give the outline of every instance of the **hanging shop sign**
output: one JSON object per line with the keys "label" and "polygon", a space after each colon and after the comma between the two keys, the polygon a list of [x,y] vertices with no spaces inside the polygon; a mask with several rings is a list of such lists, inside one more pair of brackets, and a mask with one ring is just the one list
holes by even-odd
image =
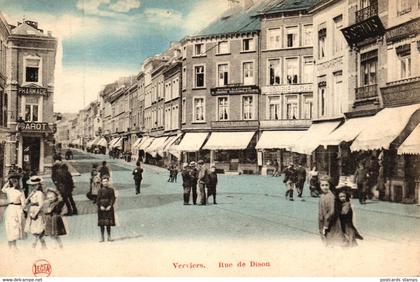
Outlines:
{"label": "hanging shop sign", "polygon": [[42,133],[46,132],[47,133],[52,132],[53,134],[56,130],[56,127],[54,126],[49,125],[47,122],[30,122],[22,121],[17,123],[17,130],[23,132],[37,132]]}
{"label": "hanging shop sign", "polygon": [[47,88],[37,87],[18,87],[18,94],[21,95],[29,95],[42,96],[46,96],[47,94]]}

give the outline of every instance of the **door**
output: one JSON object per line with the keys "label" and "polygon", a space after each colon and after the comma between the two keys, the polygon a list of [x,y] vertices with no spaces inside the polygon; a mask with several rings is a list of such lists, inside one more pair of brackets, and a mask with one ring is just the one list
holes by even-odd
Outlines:
{"label": "door", "polygon": [[23,159],[22,164],[23,162],[23,167],[29,169],[30,171],[34,171],[39,172],[40,154],[40,137],[23,137]]}

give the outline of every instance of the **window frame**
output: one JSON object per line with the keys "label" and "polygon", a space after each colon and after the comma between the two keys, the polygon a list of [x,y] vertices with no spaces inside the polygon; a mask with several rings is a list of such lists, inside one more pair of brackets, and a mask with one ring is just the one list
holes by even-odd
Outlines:
{"label": "window frame", "polygon": [[[241,98],[241,120],[255,120],[255,102],[254,95],[243,95]],[[246,98],[250,98],[251,100],[250,113],[251,117],[249,118],[245,118],[245,105],[244,103]]]}
{"label": "window frame", "polygon": [[[302,47],[313,46],[313,24],[305,24],[303,25],[302,26],[302,40],[301,45]],[[307,39],[306,32],[305,32],[308,27],[310,27],[310,33],[309,40],[308,40]],[[305,41],[309,41],[309,44],[304,44],[307,42]]]}
{"label": "window frame", "polygon": [[[194,98],[193,96],[193,101],[192,105],[193,109],[193,116],[192,123],[205,123],[206,121],[206,101],[205,96],[195,96]],[[203,120],[196,120],[196,100],[198,100],[201,99],[203,100]]]}
{"label": "window frame", "polygon": [[[267,46],[267,50],[272,50],[281,49],[282,47],[282,28],[280,27],[276,27],[278,28],[267,28],[267,43],[266,41]],[[273,31],[278,31],[279,33],[279,41],[274,40],[273,42],[278,42],[279,46],[273,46],[276,44],[271,45],[271,38],[274,36],[271,36],[271,33],[275,32]]]}
{"label": "window frame", "polygon": [[[295,57],[285,57],[284,60],[284,84],[290,85],[299,84],[301,80],[300,77],[300,61],[298,56],[293,56]],[[290,68],[289,68],[287,63],[288,61],[289,60],[295,60],[298,62],[296,63],[297,69],[297,73],[296,82],[294,83],[289,83],[288,78],[289,73],[288,72]],[[292,80],[293,82],[293,79]]]}
{"label": "window frame", "polygon": [[[219,55],[231,54],[230,53],[230,41],[228,40],[221,40],[217,42],[217,50],[216,54]],[[221,52],[220,49],[220,45],[221,43],[225,43],[227,44],[226,49],[227,49],[226,52]]]}
{"label": "window frame", "polygon": [[[194,88],[197,89],[201,89],[206,88],[206,65],[204,64],[196,64],[198,65],[193,65],[194,77]],[[203,86],[197,86],[197,75],[196,68],[198,68],[199,67],[203,67]]]}
{"label": "window frame", "polygon": [[[217,87],[222,87],[226,86],[230,84],[231,75],[230,70],[230,62],[217,62],[216,65],[216,83]],[[219,67],[221,66],[227,66],[227,83],[224,83],[225,81],[225,77],[223,77],[223,83],[225,84],[221,85],[220,86]]]}
{"label": "window frame", "polygon": [[[282,114],[281,95],[269,95],[271,96],[267,96],[267,116],[266,114],[267,120],[281,120],[282,118],[281,114]],[[275,108],[277,108],[277,119],[271,117],[271,105],[275,105]],[[275,103],[271,103],[273,99],[277,99],[277,102]]]}
{"label": "window frame", "polygon": [[[193,53],[193,57],[201,57],[206,56],[206,47],[205,43],[194,43],[193,48],[194,48]],[[201,53],[197,54],[197,46],[200,46],[198,45],[202,46],[202,48]]]}
{"label": "window frame", "polygon": [[[255,60],[243,60],[245,61],[241,61],[241,81],[243,85],[256,85],[256,75]],[[250,83],[245,83],[245,72],[244,74],[245,68],[245,64],[249,64],[250,62],[252,66],[252,74],[253,82],[249,84]]]}
{"label": "window frame", "polygon": [[[295,48],[300,47],[299,32],[299,27],[298,25],[294,25],[292,26],[286,26],[285,28],[285,32],[284,41],[285,39],[284,46],[286,48]],[[292,30],[292,29],[296,31],[296,35],[294,38],[293,43],[297,42],[295,43],[297,44],[291,44],[294,46],[288,46],[289,38],[288,34],[289,36],[288,30]],[[291,33],[289,34],[293,34],[295,33]]]}
{"label": "window frame", "polygon": [[[314,78],[313,74],[315,69],[315,61],[313,56],[303,56],[301,62],[302,67],[300,83],[313,83]],[[312,65],[311,63],[312,69],[312,73],[310,81],[306,81],[306,79],[303,79],[306,77],[305,72],[305,66],[307,65],[306,63],[306,59],[308,59],[311,58],[312,60]]]}
{"label": "window frame", "polygon": [[[249,37],[245,38],[242,38],[241,43],[241,52],[255,52],[256,50],[255,41],[253,37]],[[249,48],[250,47],[248,50],[244,49],[244,45],[246,40],[248,40],[250,41],[248,42],[253,44],[249,44]]]}
{"label": "window frame", "polygon": [[[43,58],[39,56],[33,55],[28,55],[23,57],[23,77],[22,82],[23,80],[22,86],[31,84],[35,84],[41,86],[42,86],[43,76],[42,77],[43,67]],[[27,61],[29,60],[39,60],[38,71],[37,77],[38,75],[38,81],[27,81]]]}
{"label": "window frame", "polygon": [[[278,57],[276,58],[267,58],[267,80],[266,84],[270,86],[281,85],[283,81],[283,68],[282,64],[283,62],[282,57]],[[278,76],[279,78],[279,83],[277,84],[275,83],[271,84],[271,67],[270,61],[275,61],[273,60],[277,60],[279,61],[279,65],[280,75]],[[274,75],[274,81],[275,79],[276,75],[275,77]]]}
{"label": "window frame", "polygon": [[[217,96],[216,103],[216,120],[219,121],[229,121],[230,119],[230,97],[228,96],[222,95],[224,96]],[[224,105],[226,112],[227,117],[225,118],[220,118],[220,110],[221,110],[219,101],[223,99],[224,100],[226,100],[226,105]]]}

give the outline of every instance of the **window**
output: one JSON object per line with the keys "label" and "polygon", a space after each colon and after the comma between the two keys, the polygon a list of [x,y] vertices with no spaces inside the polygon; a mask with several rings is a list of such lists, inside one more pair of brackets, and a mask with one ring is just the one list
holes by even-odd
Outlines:
{"label": "window", "polygon": [[184,97],[182,100],[182,109],[181,107],[182,113],[182,123],[186,123],[186,112],[187,114],[186,105],[186,100]]}
{"label": "window", "polygon": [[251,96],[245,96],[243,97],[242,98],[242,111],[243,119],[246,120],[252,120],[253,118],[253,97]]}
{"label": "window", "polygon": [[268,60],[269,68],[269,85],[277,85],[281,84],[281,64],[280,59],[270,59]]}
{"label": "window", "polygon": [[326,28],[322,28],[324,29],[320,29],[318,33],[318,58],[321,59],[325,57],[326,55],[326,38],[327,34],[326,32]]}
{"label": "window", "polygon": [[360,7],[361,9],[366,8],[370,6],[370,0],[361,0],[361,4]]}
{"label": "window", "polygon": [[242,51],[254,51],[254,43],[253,38],[246,38],[248,39],[243,39],[242,42]]}
{"label": "window", "polygon": [[302,79],[302,83],[312,83],[313,79],[314,71],[314,62],[313,57],[304,57],[303,60],[303,68]]}
{"label": "window", "polygon": [[201,56],[205,55],[204,44],[202,43],[198,43],[200,44],[195,44],[194,47],[194,55],[197,56]]}
{"label": "window", "polygon": [[171,109],[170,107],[165,109],[165,130],[169,130],[171,127]]}
{"label": "window", "polygon": [[279,96],[275,96],[273,97],[268,97],[268,104],[269,120],[279,120],[281,116],[280,113],[280,98]]}
{"label": "window", "polygon": [[333,19],[334,21],[334,25],[333,44],[333,54],[337,54],[341,52],[343,49],[343,36],[340,29],[343,27],[343,17],[341,14]]}
{"label": "window", "polygon": [[194,109],[193,107],[194,115],[194,121],[205,121],[205,111],[204,98],[194,98]]}
{"label": "window", "polygon": [[182,56],[184,60],[187,56],[187,50],[186,46],[183,46],[182,52]]}
{"label": "window", "polygon": [[332,99],[331,99],[333,103],[332,108],[332,116],[336,116],[342,113],[341,101],[342,89],[343,80],[341,71],[334,73],[334,89],[332,93]]}
{"label": "window", "polygon": [[411,45],[407,44],[397,48],[397,54],[399,62],[399,79],[403,79],[407,78],[411,76],[411,53],[410,46]]}
{"label": "window", "polygon": [[220,41],[219,43],[218,41],[217,53],[220,54],[226,54],[230,52],[229,47],[229,42],[227,41]]}
{"label": "window", "polygon": [[286,70],[287,74],[286,76],[287,80],[287,84],[296,84],[298,83],[299,69],[298,58],[287,58],[286,61]]}
{"label": "window", "polygon": [[172,81],[172,99],[179,97],[179,79],[177,78]]}
{"label": "window", "polygon": [[254,63],[252,62],[246,62],[244,63],[243,64],[243,81],[244,85],[253,85],[255,84],[254,77]]}
{"label": "window", "polygon": [[229,111],[228,98],[226,97],[218,97],[218,120],[222,121],[224,120],[228,120],[229,118]]}
{"label": "window", "polygon": [[186,72],[186,67],[184,66],[182,70],[182,89],[185,90],[186,88],[186,83],[187,79]]}
{"label": "window", "polygon": [[205,86],[205,82],[204,81],[205,77],[204,66],[195,66],[194,71],[195,69],[195,87],[203,87]]}
{"label": "window", "polygon": [[373,59],[362,62],[361,66],[362,76],[362,86],[372,85],[377,83],[377,58]]}
{"label": "window", "polygon": [[312,29],[313,29],[312,25],[304,25],[303,28],[302,42],[302,46],[312,46]]}
{"label": "window", "polygon": [[326,88],[325,83],[320,82],[318,88],[318,92],[320,104],[319,103],[320,109],[319,107],[320,116],[325,116],[326,112]]}
{"label": "window", "polygon": [[31,58],[27,58],[26,60],[25,58],[25,82],[29,82],[40,83],[40,59]]}
{"label": "window", "polygon": [[398,0],[398,5],[397,10],[398,8],[397,15],[400,16],[401,16],[410,12],[411,12],[411,7],[410,0]]}
{"label": "window", "polygon": [[298,45],[298,27],[286,27],[286,47],[290,48],[291,47],[297,47]]}
{"label": "window", "polygon": [[229,77],[228,64],[219,64],[218,67],[218,86],[225,86],[229,84]]}
{"label": "window", "polygon": [[172,129],[176,129],[177,128],[178,118],[178,106],[174,106],[172,107],[171,120],[171,124],[170,128]]}
{"label": "window", "polygon": [[304,100],[304,102],[302,116],[303,119],[312,119],[313,103],[312,98],[310,97],[305,97]]}
{"label": "window", "polygon": [[29,97],[27,97],[27,99],[25,107],[25,121],[36,122],[40,121],[39,120],[38,118],[39,108],[38,103],[38,99],[36,98],[33,100],[29,100]]}
{"label": "window", "polygon": [[281,48],[281,30],[280,28],[276,28],[274,29],[268,29],[267,34],[267,41],[268,39],[267,45],[267,49],[277,49]]}
{"label": "window", "polygon": [[294,98],[287,98],[286,103],[286,119],[295,119],[299,118],[298,107],[298,102],[297,97],[292,97]]}

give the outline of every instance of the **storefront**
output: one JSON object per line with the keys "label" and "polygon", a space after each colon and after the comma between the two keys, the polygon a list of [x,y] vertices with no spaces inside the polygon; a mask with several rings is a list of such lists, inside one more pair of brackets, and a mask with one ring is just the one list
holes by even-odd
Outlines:
{"label": "storefront", "polygon": [[137,151],[137,159],[143,162],[146,162],[146,155],[145,151],[151,144],[155,138],[147,136],[144,136],[139,143],[135,148]]}
{"label": "storefront", "polygon": [[255,131],[247,131],[243,132],[212,132],[208,140],[202,150],[210,150],[210,163],[216,166],[216,170],[222,173],[227,173],[254,174],[258,172],[257,157],[255,149],[256,141],[256,136]]}
{"label": "storefront", "polygon": [[271,175],[277,171],[280,172],[289,164],[295,162],[294,155],[290,150],[293,145],[298,140],[303,137],[306,131],[263,131],[256,145],[257,153],[260,157],[257,158],[259,159],[258,166],[259,166],[261,175]]}
{"label": "storefront", "polygon": [[194,161],[196,162],[201,159],[208,164],[210,163],[210,151],[206,150],[200,150],[207,139],[209,134],[208,132],[201,132],[191,133],[191,132],[185,134],[182,139],[178,147],[178,151],[182,153],[182,162],[188,162]]}
{"label": "storefront", "polygon": [[159,166],[163,166],[164,162],[163,161],[163,155],[159,154],[159,151],[167,139],[168,137],[164,136],[166,137],[162,137],[154,138],[154,139],[149,146],[144,149],[146,153],[146,159],[147,163]]}
{"label": "storefront", "polygon": [[47,173],[51,169],[54,144],[54,129],[52,125],[42,122],[30,122],[20,121],[17,126],[18,134],[17,132],[18,150],[18,166],[24,169],[38,173]]}

